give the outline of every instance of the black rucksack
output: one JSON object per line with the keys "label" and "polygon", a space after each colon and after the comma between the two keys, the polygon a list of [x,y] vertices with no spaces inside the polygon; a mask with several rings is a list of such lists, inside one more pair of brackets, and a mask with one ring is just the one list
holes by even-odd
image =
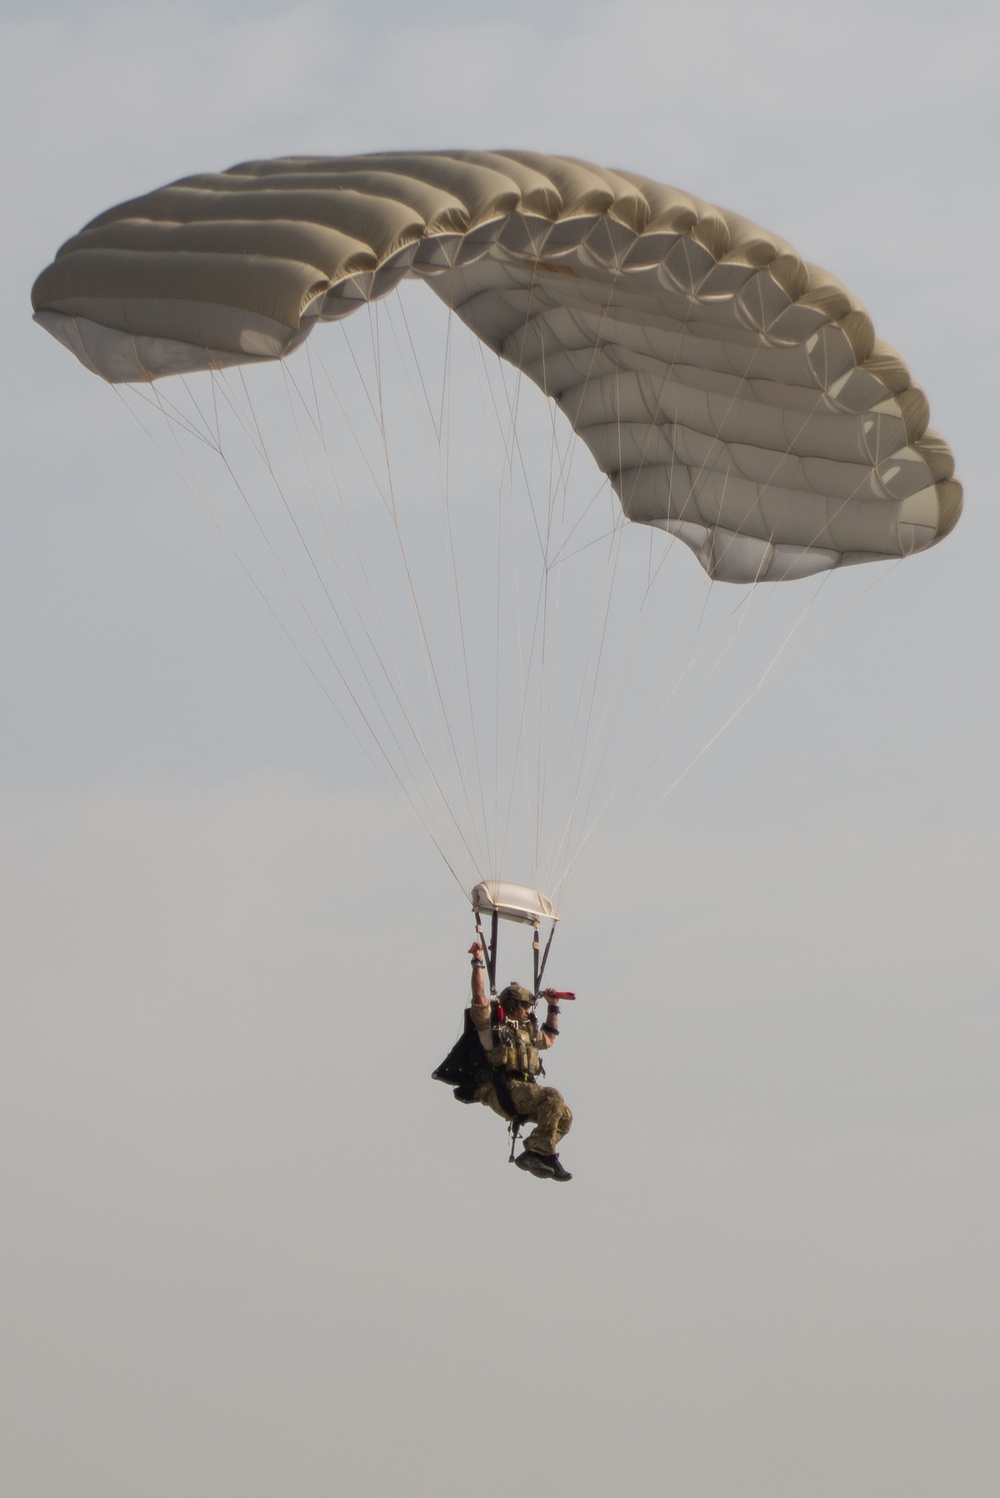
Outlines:
{"label": "black rucksack", "polygon": [[432,1073],[432,1078],[452,1087],[456,1099],[464,1103],[476,1102],[475,1093],[481,1081],[490,1074],[490,1067],[476,1028],[472,1022],[471,1011],[467,1008],[464,1014],[464,1022],[462,1035],[439,1066]]}

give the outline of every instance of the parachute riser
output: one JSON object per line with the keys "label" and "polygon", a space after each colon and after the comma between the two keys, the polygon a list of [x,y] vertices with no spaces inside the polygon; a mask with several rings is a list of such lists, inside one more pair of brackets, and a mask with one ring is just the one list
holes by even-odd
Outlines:
{"label": "parachute riser", "polygon": [[533,941],[534,965],[534,996],[536,1000],[539,995],[557,923],[553,922],[548,935],[543,952],[539,962],[539,929],[537,923],[534,928]]}
{"label": "parachute riser", "polygon": [[[538,1000],[558,918],[549,901],[538,892],[524,887],[497,883],[489,886],[483,883],[473,891],[472,904],[478,942],[484,957],[492,997],[497,995],[497,970],[499,942],[499,922],[502,918],[531,926],[533,995]],[[540,924],[543,917],[552,922],[543,949],[540,934]],[[483,923],[483,913],[490,912],[491,922],[490,941],[486,941]]]}
{"label": "parachute riser", "polygon": [[[499,917],[495,911],[491,918],[491,935],[487,943],[480,913],[475,911],[476,936],[484,956],[491,997],[496,997],[497,993],[496,970],[497,972]],[[537,922],[532,926],[533,998],[538,999],[555,930],[554,924],[549,932],[543,950],[541,944],[539,926]]]}
{"label": "parachute riser", "polygon": [[489,943],[486,942],[480,910],[474,907],[474,911],[477,939],[484,955],[489,983],[491,996],[496,996],[496,962],[498,946],[498,933],[499,917],[498,912],[493,911],[491,919],[491,935]]}

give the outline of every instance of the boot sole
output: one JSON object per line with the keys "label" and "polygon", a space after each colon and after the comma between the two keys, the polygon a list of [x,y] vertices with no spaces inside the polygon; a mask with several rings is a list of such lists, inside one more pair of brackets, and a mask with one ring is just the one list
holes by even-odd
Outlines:
{"label": "boot sole", "polygon": [[540,1179],[555,1179],[552,1169],[544,1164],[540,1157],[527,1154],[517,1158],[514,1162],[518,1168]]}

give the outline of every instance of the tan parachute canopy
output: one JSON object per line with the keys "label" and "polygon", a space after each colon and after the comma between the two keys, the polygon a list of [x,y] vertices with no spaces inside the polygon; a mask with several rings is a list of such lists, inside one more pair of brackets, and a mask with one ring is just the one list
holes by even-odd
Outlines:
{"label": "tan parachute canopy", "polygon": [[261,161],[183,180],[104,212],[62,248],[32,289],[36,319],[104,379],[117,383],[284,356],[304,339],[317,322],[341,318],[410,277],[422,278],[490,346],[553,397],[607,474],[628,517],[673,533],[690,545],[711,577],[741,583],[799,577],[844,564],[904,556],[934,544],[956,524],[962,503],[950,449],[928,426],[928,404],[897,353],[876,339],[868,314],[834,277],[802,260],[788,244],[732,213],[635,174],[533,153],[457,151]]}

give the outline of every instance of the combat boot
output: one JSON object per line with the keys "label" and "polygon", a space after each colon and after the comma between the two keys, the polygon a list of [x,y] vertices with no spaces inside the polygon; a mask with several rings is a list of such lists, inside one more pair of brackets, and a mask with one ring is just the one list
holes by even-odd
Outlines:
{"label": "combat boot", "polygon": [[551,1168],[549,1173],[552,1179],[559,1181],[568,1181],[572,1179],[572,1174],[565,1169],[562,1165],[557,1154],[544,1157],[547,1163],[549,1163]]}
{"label": "combat boot", "polygon": [[552,1178],[554,1173],[551,1162],[556,1157],[525,1151],[513,1161],[517,1167],[540,1178]]}

